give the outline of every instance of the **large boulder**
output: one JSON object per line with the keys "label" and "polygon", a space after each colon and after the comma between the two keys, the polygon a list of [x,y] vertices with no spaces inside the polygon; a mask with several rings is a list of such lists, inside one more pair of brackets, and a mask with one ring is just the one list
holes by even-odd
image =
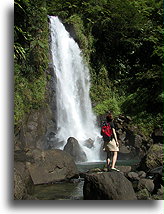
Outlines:
{"label": "large boulder", "polygon": [[161,127],[157,128],[156,128],[153,130],[152,137],[154,143],[159,143],[163,144],[163,128]]}
{"label": "large boulder", "polygon": [[17,200],[28,199],[29,197],[33,192],[33,183],[30,175],[28,170],[27,169],[26,164],[23,162],[18,161],[14,162],[14,194],[14,200]]}
{"label": "large boulder", "polygon": [[138,184],[138,188],[139,190],[146,189],[151,193],[151,191],[152,193],[154,189],[154,185],[153,180],[144,178],[142,179],[140,179]]}
{"label": "large boulder", "polygon": [[164,165],[164,145],[160,144],[155,144],[153,145],[152,145],[148,151],[147,155],[146,156],[146,165],[148,169],[152,169],[157,167],[162,166]]}
{"label": "large boulder", "polygon": [[78,175],[78,173],[77,168],[73,159],[69,154],[61,150],[56,149],[54,150],[48,150],[40,152],[39,151],[35,151],[33,155],[34,159],[34,163],[28,163],[28,169],[29,171],[34,184],[39,184],[50,183],[64,180],[69,179]]}
{"label": "large boulder", "polygon": [[162,144],[155,144],[151,146],[147,153],[143,158],[140,163],[140,167],[139,168],[145,171],[148,171],[157,167],[159,167],[163,165],[163,148]]}
{"label": "large boulder", "polygon": [[27,193],[27,192],[24,181],[23,180],[18,170],[14,168],[14,200],[20,200],[24,198]]}
{"label": "large boulder", "polygon": [[80,146],[78,142],[75,138],[71,137],[69,139],[68,137],[67,143],[64,148],[64,151],[68,153],[73,157],[76,162],[83,162],[87,160],[86,154],[85,153]]}
{"label": "large boulder", "polygon": [[96,173],[88,174],[85,178],[85,180],[83,190],[84,196],[84,200],[135,200],[137,199],[133,188],[131,183],[122,173],[116,172],[106,172],[102,173]]}

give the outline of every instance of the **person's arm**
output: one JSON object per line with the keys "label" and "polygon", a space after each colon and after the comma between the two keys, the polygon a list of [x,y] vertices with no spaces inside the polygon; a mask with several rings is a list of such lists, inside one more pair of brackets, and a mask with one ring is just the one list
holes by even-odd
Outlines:
{"label": "person's arm", "polygon": [[116,133],[114,128],[112,128],[115,141],[116,141],[116,145],[119,146],[119,145]]}

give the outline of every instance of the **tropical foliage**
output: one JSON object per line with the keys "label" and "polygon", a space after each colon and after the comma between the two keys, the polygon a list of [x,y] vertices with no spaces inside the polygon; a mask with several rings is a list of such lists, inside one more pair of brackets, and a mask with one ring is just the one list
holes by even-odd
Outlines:
{"label": "tropical foliage", "polygon": [[[48,38],[47,15],[53,15],[58,16],[64,24],[68,24],[73,26],[76,33],[76,40],[83,51],[85,58],[89,65],[91,73],[91,97],[95,111],[98,115],[103,114],[109,109],[113,109],[116,114],[123,113],[129,114],[135,119],[138,124],[149,124],[154,124],[161,123],[163,111],[163,80],[162,65],[163,49],[162,40],[163,4],[162,0],[109,0],[68,0],[64,1],[60,0],[43,1],[15,0],[15,11],[16,15],[15,22],[15,53],[16,71],[15,75],[16,81],[16,121],[19,121],[24,111],[39,106],[44,96],[45,81],[43,72],[46,68],[48,60],[48,46],[47,44]],[[35,97],[34,96],[35,90],[34,85],[38,85]]]}
{"label": "tropical foliage", "polygon": [[15,0],[15,10],[14,41],[14,65],[15,71],[14,75],[15,79],[15,85],[14,108],[14,113],[15,125],[19,124],[27,113],[29,113],[31,109],[39,108],[43,105],[45,97],[46,77],[45,70],[48,66],[48,30],[47,13],[45,1],[36,0],[35,2],[27,0]]}

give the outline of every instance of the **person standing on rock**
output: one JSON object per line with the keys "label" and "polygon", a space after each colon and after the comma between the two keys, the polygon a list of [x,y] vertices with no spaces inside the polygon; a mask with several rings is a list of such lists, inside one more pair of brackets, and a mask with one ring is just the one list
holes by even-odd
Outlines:
{"label": "person standing on rock", "polygon": [[[106,159],[107,163],[107,167],[108,171],[112,170],[119,171],[119,170],[115,168],[116,160],[117,162],[117,154],[119,150],[119,145],[113,121],[113,117],[111,112],[107,115],[106,120],[103,124],[101,130],[101,134],[103,137],[104,143],[103,150],[107,152],[107,157]],[[111,162],[111,166],[110,164]]]}

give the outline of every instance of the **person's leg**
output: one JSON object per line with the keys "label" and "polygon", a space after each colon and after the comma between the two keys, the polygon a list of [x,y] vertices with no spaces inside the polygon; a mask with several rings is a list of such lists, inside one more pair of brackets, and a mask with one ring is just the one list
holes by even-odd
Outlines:
{"label": "person's leg", "polygon": [[115,168],[115,166],[117,159],[117,151],[114,151],[113,154],[112,164],[111,168]]}
{"label": "person's leg", "polygon": [[108,171],[110,168],[110,157],[111,155],[109,150],[107,153],[107,160],[106,158],[107,166]]}
{"label": "person's leg", "polygon": [[105,151],[106,146],[106,142],[104,140],[103,147],[103,151]]}

